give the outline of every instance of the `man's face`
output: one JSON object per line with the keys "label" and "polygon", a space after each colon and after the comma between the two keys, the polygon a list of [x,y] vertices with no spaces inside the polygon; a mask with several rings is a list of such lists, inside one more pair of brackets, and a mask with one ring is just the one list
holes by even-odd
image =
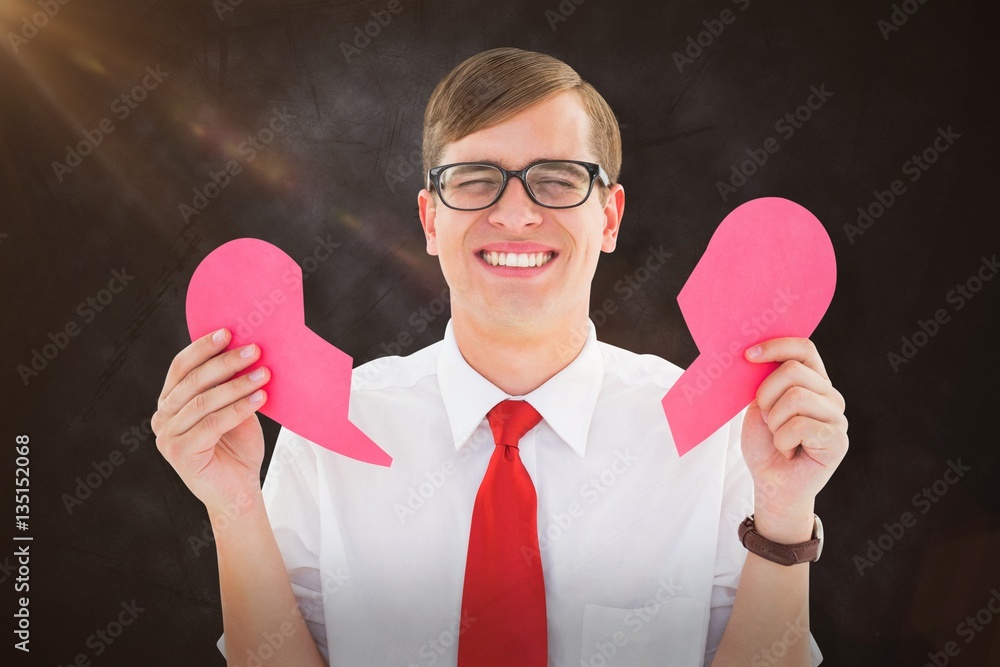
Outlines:
{"label": "man's face", "polygon": [[[612,185],[606,205],[601,205],[602,191],[598,180],[586,202],[576,208],[550,210],[531,201],[520,179],[510,178],[501,198],[490,208],[477,211],[459,211],[448,208],[425,189],[417,197],[428,253],[438,256],[450,290],[453,317],[472,317],[484,325],[539,328],[577,325],[575,319],[589,310],[590,287],[600,252],[613,252],[624,207],[624,192],[619,184]],[[576,92],[565,91],[535,104],[503,123],[471,134],[447,146],[439,164],[462,162],[491,162],[507,169],[521,169],[539,159],[565,159],[598,162],[589,147],[590,121]],[[484,252],[542,254],[540,267],[493,266]]]}

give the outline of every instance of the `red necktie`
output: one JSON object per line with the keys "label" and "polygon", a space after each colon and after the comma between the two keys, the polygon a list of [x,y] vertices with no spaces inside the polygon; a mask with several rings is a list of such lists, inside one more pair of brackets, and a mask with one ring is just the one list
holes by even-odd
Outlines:
{"label": "red necktie", "polygon": [[522,436],[540,422],[542,416],[526,401],[507,399],[496,406],[487,414],[496,445],[475,501],[470,536],[462,602],[462,619],[468,619],[468,625],[459,636],[458,667],[547,667],[547,631],[544,586],[537,530],[537,500],[533,484],[519,456],[518,443]]}

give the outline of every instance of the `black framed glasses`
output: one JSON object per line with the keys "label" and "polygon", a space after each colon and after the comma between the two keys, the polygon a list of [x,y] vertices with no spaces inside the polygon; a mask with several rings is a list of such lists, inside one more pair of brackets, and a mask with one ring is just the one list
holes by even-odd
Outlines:
{"label": "black framed glasses", "polygon": [[507,170],[495,164],[482,162],[464,162],[437,166],[428,170],[426,186],[429,191],[433,186],[446,206],[455,210],[468,211],[482,210],[495,204],[503,194],[511,177],[519,177],[532,201],[546,208],[563,209],[576,207],[584,203],[590,195],[595,181],[598,177],[606,188],[610,186],[610,179],[602,167],[594,163],[572,160],[541,160],[533,163],[520,170]]}

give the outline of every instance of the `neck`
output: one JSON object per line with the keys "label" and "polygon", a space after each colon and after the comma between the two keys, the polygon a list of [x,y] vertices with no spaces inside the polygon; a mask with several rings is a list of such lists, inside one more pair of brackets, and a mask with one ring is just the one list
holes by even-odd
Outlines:
{"label": "neck", "polygon": [[497,323],[472,317],[455,308],[452,315],[453,332],[460,351],[467,363],[489,381],[510,395],[521,396],[531,392],[559,372],[577,357],[585,342],[589,328],[587,310],[573,316],[548,322],[543,327],[533,323]]}

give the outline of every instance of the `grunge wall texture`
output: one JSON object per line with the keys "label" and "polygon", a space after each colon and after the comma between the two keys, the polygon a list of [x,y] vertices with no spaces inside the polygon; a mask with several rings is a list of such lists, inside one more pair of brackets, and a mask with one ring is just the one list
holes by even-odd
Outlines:
{"label": "grunge wall texture", "polygon": [[[435,258],[426,255],[416,213],[422,110],[434,83],[459,61],[480,50],[508,45],[548,52],[569,62],[607,98],[621,121],[627,206],[618,251],[601,259],[592,292],[599,339],[686,365],[697,355],[674,299],[722,218],[738,204],[759,196],[784,196],[809,208],[826,226],[836,246],[840,280],[831,309],[814,336],[834,382],[847,398],[852,447],[818,502],[828,547],[812,571],[812,629],[830,665],[922,665],[954,643],[949,665],[1000,664],[1000,619],[980,612],[1000,583],[995,411],[997,370],[996,187],[996,9],[985,0],[825,3],[761,0],[477,2],[418,0],[347,2],[71,0],[65,3],[12,0],[0,6],[3,40],[0,62],[0,281],[2,287],[2,520],[7,537],[0,553],[3,652],[11,655],[16,572],[13,559],[15,435],[30,435],[31,653],[14,664],[71,664],[80,653],[95,665],[222,665],[214,644],[222,628],[214,551],[203,510],[156,451],[148,426],[168,364],[187,342],[184,312],[186,282],[202,256],[229,239],[254,235],[280,246],[304,266],[307,324],[360,363],[397,350],[407,354],[441,338],[447,316],[445,286]],[[634,280],[653,251],[671,255],[644,283]],[[130,622],[111,644],[91,635],[120,618]],[[269,448],[278,427],[264,418]],[[98,470],[100,486],[77,489]],[[615,312],[597,313],[610,298]]]}

